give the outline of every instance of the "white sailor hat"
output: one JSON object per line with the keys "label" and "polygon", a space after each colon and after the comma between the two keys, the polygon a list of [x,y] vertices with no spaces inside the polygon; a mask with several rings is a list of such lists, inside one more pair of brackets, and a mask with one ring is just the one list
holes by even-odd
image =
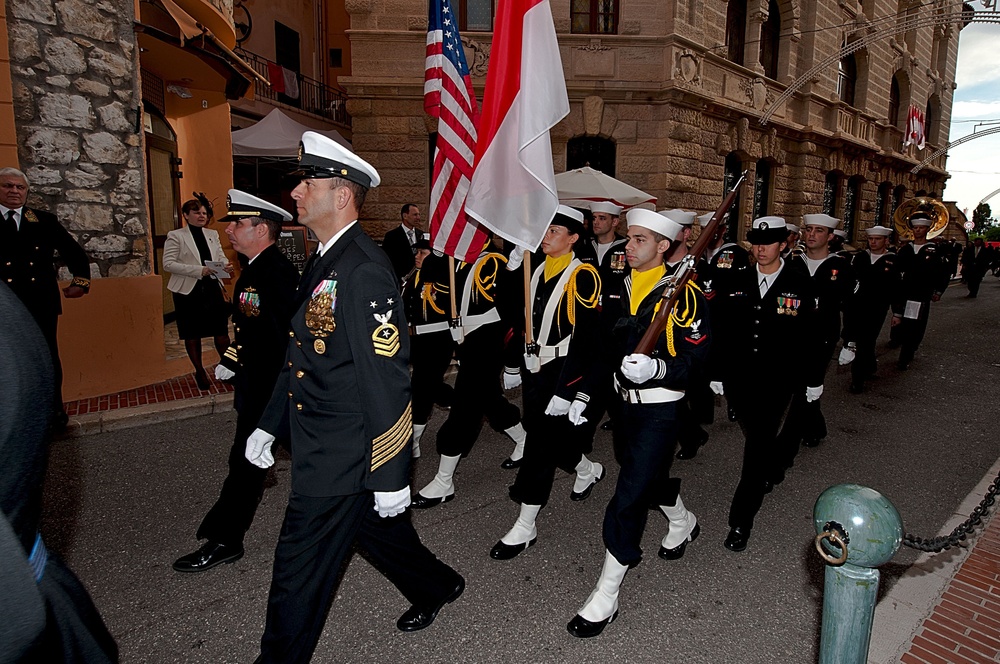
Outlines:
{"label": "white sailor hat", "polygon": [[833,230],[833,234],[838,237],[846,241],[848,239],[848,235],[846,231],[842,229],[837,228]]}
{"label": "white sailor hat", "polygon": [[785,241],[788,236],[788,231],[785,218],[774,216],[765,216],[756,219],[752,222],[751,227],[747,234],[747,241],[756,245],[772,244]]}
{"label": "white sailor hat", "polygon": [[672,219],[667,217],[661,213],[657,213],[650,210],[639,208],[630,209],[626,214],[626,218],[629,228],[636,226],[642,227],[664,236],[672,242],[677,240],[683,230],[683,226]]}
{"label": "white sailor hat", "polygon": [[865,229],[865,233],[870,236],[874,236],[887,237],[891,235],[893,229],[883,226],[878,225]]}
{"label": "white sailor hat", "polygon": [[610,201],[595,201],[590,204],[590,210],[595,213],[599,212],[617,216],[621,214],[623,208]]}
{"label": "white sailor hat", "polygon": [[692,226],[696,217],[696,213],[678,209],[672,209],[659,211],[658,214],[682,226]]}
{"label": "white sailor hat", "polygon": [[932,226],[932,221],[928,213],[921,211],[917,211],[909,218],[907,223],[912,227],[915,226]]}
{"label": "white sailor hat", "polygon": [[790,222],[786,222],[786,228],[788,232],[792,233],[801,234],[801,227],[794,223]]}
{"label": "white sailor hat", "polygon": [[807,214],[803,215],[803,226],[809,226],[809,225],[825,227],[832,230],[837,228],[840,224],[840,220],[826,214],[820,213],[816,213],[814,214]]}
{"label": "white sailor hat", "polygon": [[[715,213],[713,212],[709,212],[702,215],[696,217],[700,225],[700,226],[704,227],[708,225],[712,218]],[[728,219],[728,213],[722,218],[722,223],[725,223]]]}
{"label": "white sailor hat", "polygon": [[230,222],[249,217],[269,219],[281,222],[291,221],[292,215],[283,209],[257,197],[236,189],[230,189],[227,198],[227,215],[218,220],[222,222]]}
{"label": "white sailor hat", "polygon": [[564,205],[559,205],[557,209],[556,214],[549,225],[558,225],[566,227],[571,234],[576,234],[581,235],[584,230],[583,224],[584,220],[584,216],[582,212],[574,208]]}
{"label": "white sailor hat", "polygon": [[376,187],[380,184],[379,174],[373,166],[330,138],[313,131],[307,131],[302,134],[298,155],[299,169],[292,174],[304,178],[321,178],[340,177],[351,181],[370,189]]}

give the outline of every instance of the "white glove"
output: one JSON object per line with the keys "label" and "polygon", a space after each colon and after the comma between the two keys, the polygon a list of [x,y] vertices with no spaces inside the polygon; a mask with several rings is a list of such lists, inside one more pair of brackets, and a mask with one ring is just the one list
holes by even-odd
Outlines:
{"label": "white glove", "polygon": [[257,427],[247,440],[247,445],[245,455],[248,461],[261,468],[268,468],[274,464],[274,458],[271,452],[271,447],[276,438],[273,435]]}
{"label": "white glove", "polygon": [[570,406],[567,416],[571,423],[578,426],[588,422],[587,418],[583,417],[583,413],[587,406],[587,403],[579,399],[575,399]]}
{"label": "white glove", "polygon": [[545,409],[545,415],[556,416],[567,415],[570,409],[571,403],[564,399],[554,395]]}
{"label": "white glove", "polygon": [[624,376],[636,384],[644,383],[654,377],[659,369],[659,361],[643,354],[632,354],[624,357],[621,366],[621,370]]}
{"label": "white glove", "polygon": [[846,344],[841,351],[838,360],[839,365],[843,366],[851,363],[855,359],[856,353],[856,346],[853,344]]}
{"label": "white glove", "polygon": [[518,269],[523,262],[524,248],[516,245],[509,255],[506,267],[507,271],[514,271]]}
{"label": "white glove", "polygon": [[513,368],[505,367],[503,374],[503,386],[504,390],[508,390],[513,389],[521,385],[521,377],[519,369]]}
{"label": "white glove", "polygon": [[404,488],[393,492],[374,492],[374,508],[382,518],[396,516],[403,513],[411,503],[410,486]]}
{"label": "white glove", "polygon": [[809,403],[817,400],[821,397],[824,387],[821,385],[817,387],[806,387],[806,402]]}
{"label": "white glove", "polygon": [[724,396],[724,387],[722,381],[711,381],[709,385],[710,388],[713,393],[720,396]]}
{"label": "white glove", "polygon": [[236,375],[235,372],[220,364],[215,367],[215,376],[218,380],[222,381],[226,381],[232,379]]}

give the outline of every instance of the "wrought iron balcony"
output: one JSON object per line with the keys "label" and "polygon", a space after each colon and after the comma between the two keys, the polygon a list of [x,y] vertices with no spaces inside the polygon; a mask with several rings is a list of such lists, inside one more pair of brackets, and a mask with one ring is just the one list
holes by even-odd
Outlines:
{"label": "wrought iron balcony", "polygon": [[[304,112],[321,117],[346,128],[351,128],[351,118],[346,109],[347,97],[345,93],[330,87],[316,80],[296,72],[299,93],[298,98],[292,98],[259,81],[255,83],[255,96],[259,99],[266,99],[277,105],[282,105],[298,109]],[[236,48],[236,52],[259,73],[269,79],[269,65],[276,65],[276,63],[244,49]]]}

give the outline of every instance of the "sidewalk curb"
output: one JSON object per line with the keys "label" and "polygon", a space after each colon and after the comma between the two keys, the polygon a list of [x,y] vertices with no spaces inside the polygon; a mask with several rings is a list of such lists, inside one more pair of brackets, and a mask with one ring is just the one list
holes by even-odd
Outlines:
{"label": "sidewalk curb", "polygon": [[[933,611],[947,587],[975,546],[993,515],[993,511],[984,520],[984,525],[977,529],[968,546],[955,547],[940,553],[923,553],[876,606],[869,650],[868,664],[895,664],[909,650],[911,643],[924,621]],[[957,508],[953,515],[943,526],[937,536],[949,535],[959,524],[965,521],[979,503],[1000,471],[1000,458]]]}
{"label": "sidewalk curb", "polygon": [[234,392],[187,399],[181,399],[160,403],[137,406],[76,416],[71,418],[65,432],[54,437],[55,440],[78,438],[113,431],[145,426],[173,420],[177,420],[230,411],[233,407]]}

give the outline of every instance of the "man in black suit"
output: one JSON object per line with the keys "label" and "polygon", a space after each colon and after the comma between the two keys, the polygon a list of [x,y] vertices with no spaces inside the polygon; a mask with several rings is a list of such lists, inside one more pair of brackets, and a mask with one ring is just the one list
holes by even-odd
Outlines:
{"label": "man in black suit", "polygon": [[177,560],[172,567],[178,572],[202,572],[223,563],[234,562],[244,555],[243,541],[262,496],[267,470],[257,467],[245,458],[246,440],[254,430],[270,398],[284,359],[288,327],[298,276],[296,268],[283,254],[275,243],[282,223],[290,221],[292,217],[288,212],[263,200],[232,188],[228,198],[229,214],[219,221],[229,222],[226,232],[234,249],[249,260],[237,281],[233,298],[233,318],[235,339],[225,352],[215,372],[217,379],[233,381],[236,388],[234,406],[238,413],[235,437],[229,455],[229,472],[218,499],[198,528],[196,538],[208,540],[198,550]]}
{"label": "man in black suit", "polygon": [[62,401],[62,369],[58,354],[57,333],[58,317],[62,311],[53,256],[57,251],[73,275],[70,285],[62,290],[66,298],[78,298],[89,292],[90,284],[89,260],[83,249],[50,212],[25,207],[29,185],[26,175],[16,168],[0,168],[0,280],[13,290],[33,316],[44,336],[52,356],[54,375],[53,413],[55,426],[60,429],[65,427],[67,420]]}
{"label": "man in black suit", "polygon": [[0,455],[5,463],[0,477],[0,619],[0,662],[58,662],[103,664],[118,661],[117,647],[84,587],[69,568],[47,549],[39,531],[42,508],[42,489],[48,453],[49,412],[37,406],[52,399],[52,369],[45,341],[25,306],[4,283],[0,284],[0,373],[5,378],[0,384]]}
{"label": "man in black suit", "polygon": [[405,510],[410,503],[409,482],[413,431],[408,361],[409,343],[398,282],[387,258],[356,221],[368,190],[381,182],[374,167],[318,132],[303,133],[297,175],[303,179],[292,192],[302,224],[313,230],[320,244],[307,265],[295,297],[285,363],[258,429],[248,438],[246,456],[254,464],[266,469],[274,462],[270,449],[276,436],[290,436],[292,460],[291,491],[275,555],[260,662],[290,664],[309,661],[320,636],[342,564],[355,544],[413,605],[396,623],[401,632],[427,628],[444,605],[457,599],[464,591],[464,579],[423,546]]}
{"label": "man in black suit", "polygon": [[388,256],[398,280],[402,281],[414,266],[417,241],[423,238],[421,215],[419,209],[415,204],[407,203],[401,207],[401,225],[385,234],[383,239],[382,248]]}
{"label": "man in black suit", "polygon": [[976,298],[982,281],[985,275],[989,270],[994,260],[993,250],[983,245],[983,238],[975,238],[972,245],[964,250],[961,257],[962,275],[969,289],[968,298]]}

